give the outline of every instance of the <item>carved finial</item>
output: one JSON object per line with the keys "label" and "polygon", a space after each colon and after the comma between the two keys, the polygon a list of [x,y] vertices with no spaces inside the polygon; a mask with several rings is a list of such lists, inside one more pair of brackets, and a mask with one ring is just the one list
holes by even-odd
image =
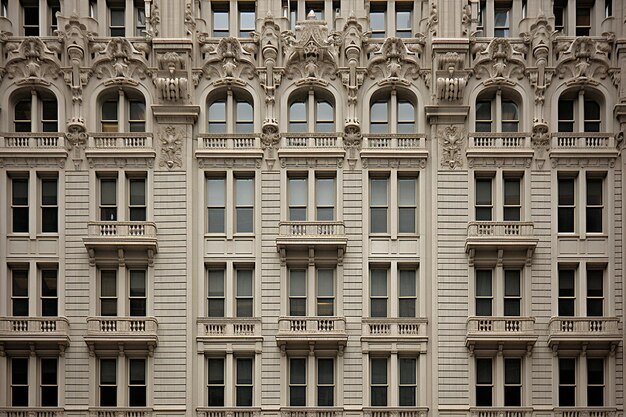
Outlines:
{"label": "carved finial", "polygon": [[307,15],[307,20],[316,20],[316,15],[314,11],[315,10],[310,10],[308,14]]}

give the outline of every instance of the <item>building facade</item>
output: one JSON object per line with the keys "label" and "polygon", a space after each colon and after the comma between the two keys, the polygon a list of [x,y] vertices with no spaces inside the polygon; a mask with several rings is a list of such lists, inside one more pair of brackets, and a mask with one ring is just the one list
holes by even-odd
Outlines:
{"label": "building facade", "polygon": [[256,0],[0,0],[0,306],[0,417],[270,417],[621,417],[624,409],[624,184],[626,104],[626,3],[620,0]]}

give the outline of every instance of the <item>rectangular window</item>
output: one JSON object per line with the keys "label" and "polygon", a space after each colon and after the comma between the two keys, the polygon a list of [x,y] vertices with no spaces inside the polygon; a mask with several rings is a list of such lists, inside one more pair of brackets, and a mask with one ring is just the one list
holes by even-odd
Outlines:
{"label": "rectangular window", "polygon": [[130,280],[129,291],[129,308],[130,316],[144,317],[147,313],[146,277],[146,270],[130,270],[129,273]]}
{"label": "rectangular window", "polygon": [[306,316],[306,301],[307,287],[306,270],[302,269],[289,269],[289,316]]}
{"label": "rectangular window", "polygon": [[146,407],[146,393],[147,389],[146,378],[146,359],[129,359],[129,382],[128,386],[129,400],[129,406],[134,407]]}
{"label": "rectangular window", "polygon": [[307,217],[308,185],[307,178],[303,177],[290,177],[288,180],[288,194],[289,216],[289,221],[306,221]]}
{"label": "rectangular window", "polygon": [[146,178],[129,178],[129,221],[146,221]]}
{"label": "rectangular window", "polygon": [[387,317],[388,311],[388,300],[387,281],[388,269],[370,269],[370,315],[372,317]]}
{"label": "rectangular window", "polygon": [[223,177],[209,177],[207,180],[207,191],[208,199],[207,203],[208,207],[208,233],[225,233],[225,221],[226,179]]}
{"label": "rectangular window", "polygon": [[236,382],[235,386],[236,394],[236,406],[241,407],[251,407],[253,404],[253,362],[252,358],[236,358]]}
{"label": "rectangular window", "polygon": [[129,119],[128,123],[130,132],[145,132],[146,106],[144,102],[139,100],[129,100]]}
{"label": "rectangular window", "polygon": [[496,7],[494,11],[494,37],[510,37],[510,16],[511,10],[510,5],[507,7]]}
{"label": "rectangular window", "polygon": [[43,233],[58,233],[58,180],[55,178],[42,178],[40,184],[41,182],[41,229]]}
{"label": "rectangular window", "polygon": [[217,100],[210,104],[208,111],[208,133],[225,133],[227,128],[226,115],[226,100]]}
{"label": "rectangular window", "polygon": [[568,407],[575,406],[576,402],[576,358],[559,358],[559,407]]}
{"label": "rectangular window", "polygon": [[46,407],[58,407],[58,369],[57,358],[41,358],[40,363],[41,369],[40,384],[41,406]]}
{"label": "rectangular window", "polygon": [[42,99],[41,102],[42,110],[41,108],[42,118],[41,123],[43,132],[58,132],[58,112],[57,103],[56,99],[48,100]]}
{"label": "rectangular window", "polygon": [[41,315],[47,317],[53,317],[58,316],[58,269],[41,269],[40,273],[41,275]]}
{"label": "rectangular window", "polygon": [[117,363],[116,359],[100,359],[100,371],[99,386],[100,406],[117,406]]}
{"label": "rectangular window", "polygon": [[476,406],[481,407],[491,407],[493,403],[493,382],[492,359],[480,358],[476,358]]}
{"label": "rectangular window", "polygon": [[225,307],[225,284],[224,280],[225,276],[225,269],[208,269],[208,294],[207,317],[224,317]]}
{"label": "rectangular window", "polygon": [[521,363],[521,359],[517,358],[504,358],[504,369],[505,373],[504,378],[504,405],[508,407],[511,406],[521,406],[522,380]]}
{"label": "rectangular window", "polygon": [[406,177],[398,178],[398,233],[416,233],[417,213],[417,178]]}
{"label": "rectangular window", "polygon": [[114,100],[108,100],[103,102],[101,110],[101,131],[113,133],[114,132],[118,132],[118,100],[116,99]]}
{"label": "rectangular window", "polygon": [[125,37],[125,11],[124,7],[109,7],[109,32],[111,37]]}
{"label": "rectangular window", "polygon": [[316,177],[316,190],[316,220],[321,221],[333,221],[335,218],[335,198],[336,194],[335,177]]}
{"label": "rectangular window", "polygon": [[229,7],[228,3],[218,3],[212,2],[212,31],[213,37],[228,37],[230,33],[229,24]]}
{"label": "rectangular window", "polygon": [[604,360],[601,358],[587,358],[587,405],[591,407],[600,407],[604,406]]}
{"label": "rectangular window", "polygon": [[396,37],[404,38],[408,38],[412,37],[413,4],[413,2],[397,2],[395,6],[396,10]]}
{"label": "rectangular window", "polygon": [[599,317],[603,316],[604,294],[603,287],[604,277],[604,270],[600,269],[587,269],[587,301],[586,299],[587,307],[587,316]]}
{"label": "rectangular window", "polygon": [[587,176],[586,217],[587,233],[601,233],[603,230],[603,179],[601,178]]}
{"label": "rectangular window", "polygon": [[12,316],[29,316],[29,299],[28,276],[28,269],[11,269],[12,281],[11,299],[12,307]]}
{"label": "rectangular window", "polygon": [[476,316],[492,316],[493,312],[493,297],[492,274],[492,270],[488,269],[478,269],[475,271],[476,281],[476,287],[475,291],[476,297]]}
{"label": "rectangular window", "polygon": [[135,32],[135,36],[139,37],[143,36],[146,32],[146,20],[145,5],[135,6],[134,10]]}
{"label": "rectangular window", "polygon": [[558,316],[575,316],[575,269],[559,269],[558,273],[559,275],[558,307]]}
{"label": "rectangular window", "polygon": [[224,358],[208,358],[208,407],[224,407],[224,402],[225,381],[224,376]]}
{"label": "rectangular window", "polygon": [[591,7],[576,7],[576,36],[590,36],[591,26]]}
{"label": "rectangular window", "polygon": [[100,221],[117,221],[117,178],[108,178],[104,177],[100,179]]}
{"label": "rectangular window", "polygon": [[11,405],[15,407],[20,406],[27,407],[28,405],[29,392],[28,377],[28,358],[11,358]]}
{"label": "rectangular window", "polygon": [[613,1],[611,0],[605,0],[605,18],[612,17],[613,15]]}
{"label": "rectangular window", "polygon": [[397,133],[404,134],[408,134],[415,133],[416,122],[416,118],[415,107],[413,103],[407,100],[398,99],[397,106]]}
{"label": "rectangular window", "polygon": [[252,133],[254,130],[254,114],[253,107],[251,103],[247,101],[241,101],[237,100],[235,107],[235,133]]}
{"label": "rectangular window", "polygon": [[307,373],[306,365],[307,359],[305,358],[291,358],[289,362],[289,406],[306,406],[306,397],[307,385],[306,387]]}
{"label": "rectangular window", "polygon": [[388,233],[388,189],[389,179],[373,177],[374,178],[370,178],[370,233]]}
{"label": "rectangular window", "polygon": [[370,363],[371,367],[371,395],[370,393],[371,406],[375,407],[378,406],[386,407],[388,404],[388,389],[387,358],[372,358]]}
{"label": "rectangular window", "polygon": [[492,125],[493,121],[492,116],[492,104],[490,100],[477,100],[476,103],[476,122],[475,127],[477,132],[492,132]]}
{"label": "rectangular window", "polygon": [[492,178],[476,178],[476,201],[475,212],[476,220],[481,221],[491,221],[493,218],[493,210],[492,187]]}
{"label": "rectangular window", "polygon": [[317,406],[323,407],[325,406],[330,407],[334,406],[334,360],[331,358],[319,358],[317,361]]}
{"label": "rectangular window", "polygon": [[369,24],[372,38],[378,38],[383,39],[386,35],[386,2],[371,2],[370,5],[369,20]]}
{"label": "rectangular window", "polygon": [[560,99],[558,103],[558,132],[573,132],[575,123],[574,116],[574,100]]}
{"label": "rectangular window", "polygon": [[416,317],[417,290],[416,279],[416,270],[412,269],[400,269],[398,272],[399,282],[398,289],[399,293],[398,295],[399,299],[398,304],[398,317]]}
{"label": "rectangular window", "polygon": [[238,2],[239,20],[239,37],[248,38],[255,29],[256,18],[255,11],[255,2]]}
{"label": "rectangular window", "polygon": [[370,133],[375,134],[389,133],[389,101],[377,101],[372,104],[370,110]]}
{"label": "rectangular window", "polygon": [[253,233],[254,217],[254,179],[246,177],[235,177],[235,199],[236,233]]}
{"label": "rectangular window", "polygon": [[334,269],[320,269],[317,270],[317,310],[316,314],[319,316],[334,316],[335,293],[334,288],[335,288],[334,277]]}
{"label": "rectangular window", "polygon": [[555,17],[555,30],[558,31],[563,32],[565,27],[565,19],[567,15],[566,12],[567,0],[554,0],[553,12]]}
{"label": "rectangular window", "polygon": [[558,182],[558,233],[571,233],[575,231],[575,178],[559,177]]}
{"label": "rectangular window", "polygon": [[521,221],[521,178],[504,178],[504,205],[503,212],[505,221]]}
{"label": "rectangular window", "polygon": [[521,316],[521,270],[513,269],[504,269],[504,316]]}
{"label": "rectangular window", "polygon": [[98,0],[89,0],[89,17],[96,19],[97,19],[97,4]]}
{"label": "rectangular window", "polygon": [[14,126],[15,132],[32,132],[32,102],[31,98],[19,100],[15,105],[14,112]]}
{"label": "rectangular window", "polygon": [[236,317],[253,317],[253,270],[249,269],[236,269]]}
{"label": "rectangular window", "polygon": [[414,407],[416,406],[417,383],[417,360],[414,358],[398,358],[399,366],[399,406]]}
{"label": "rectangular window", "polygon": [[22,9],[23,15],[23,26],[24,36],[40,36],[39,11],[39,7],[36,5],[23,5]]}
{"label": "rectangular window", "polygon": [[599,104],[594,100],[584,100],[584,132],[600,132],[601,122],[601,112]]}
{"label": "rectangular window", "polygon": [[117,270],[100,270],[100,316],[117,316]]}
{"label": "rectangular window", "polygon": [[28,177],[11,178],[12,192],[12,203],[11,207],[12,221],[12,231],[15,233],[27,233],[29,230],[29,201],[28,194],[29,182]]}

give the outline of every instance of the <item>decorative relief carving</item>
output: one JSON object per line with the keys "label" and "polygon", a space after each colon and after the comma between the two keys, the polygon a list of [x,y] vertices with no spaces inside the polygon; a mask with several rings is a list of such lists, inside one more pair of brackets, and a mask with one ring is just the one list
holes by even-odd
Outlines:
{"label": "decorative relief carving", "polygon": [[604,79],[608,76],[608,72],[610,67],[609,53],[612,48],[612,44],[611,37],[601,41],[594,40],[588,37],[578,37],[569,43],[565,42],[558,42],[557,47],[558,61],[556,67],[556,73],[560,79],[569,78],[568,85],[598,85],[597,79]]}
{"label": "decorative relief carving", "polygon": [[343,158],[306,158],[290,157],[288,158],[280,158],[280,164],[282,168],[341,168],[343,164]]}
{"label": "decorative relief carving", "polygon": [[261,163],[260,159],[246,158],[199,158],[198,161],[198,165],[200,169],[214,168],[223,169],[229,169],[233,168],[240,169],[257,169],[261,167]]}
{"label": "decorative relief carving", "polygon": [[407,78],[417,79],[421,75],[421,71],[419,56],[421,55],[425,41],[423,37],[419,38],[416,43],[412,45],[412,49],[410,51],[401,38],[391,37],[386,39],[378,51],[376,51],[367,68],[367,72],[372,79],[379,77],[385,78],[389,81],[402,84],[409,85]]}
{"label": "decorative relief carving", "polygon": [[149,25],[146,35],[146,38],[150,40],[159,35],[160,15],[159,6],[158,8],[157,0],[152,0],[150,8],[150,15],[146,17]]}
{"label": "decorative relief carving", "polygon": [[[92,67],[94,71],[88,75],[94,74],[98,79],[109,78],[109,84],[120,84],[137,85],[138,81],[133,78],[142,80],[152,75],[146,60],[146,47],[149,53],[149,46],[144,43],[138,43],[132,44],[127,38],[113,38],[102,48],[103,44],[92,44],[90,53],[97,54]],[[82,83],[86,84],[87,80]]]}
{"label": "decorative relief carving", "polygon": [[468,158],[468,167],[472,168],[530,168],[532,163],[532,158],[513,158],[481,157],[477,157],[473,158]]}
{"label": "decorative relief carving", "polygon": [[200,41],[203,46],[202,48],[207,57],[204,65],[202,69],[204,76],[208,79],[216,78],[213,84],[214,86],[235,84],[243,86],[246,82],[242,79],[253,79],[256,75],[256,66],[252,54],[244,49],[238,39],[233,37],[227,37],[221,39],[217,45],[206,43],[206,38]]}
{"label": "decorative relief carving", "polygon": [[437,99],[452,102],[463,99],[463,93],[469,77],[469,73],[463,70],[464,58],[465,57],[456,52],[448,52],[438,58],[438,67],[436,83],[437,89]]}
{"label": "decorative relief carving", "polygon": [[187,29],[187,34],[192,36],[195,32],[196,28],[196,22],[193,13],[193,8],[192,4],[188,2],[186,5],[185,12],[185,25]]}
{"label": "decorative relief carving", "polygon": [[182,161],[183,141],[185,137],[185,127],[175,127],[170,125],[161,129],[159,137],[160,141],[160,158],[159,167],[167,167],[168,169],[181,168],[183,167]]}
{"label": "decorative relief carving", "polygon": [[185,65],[185,58],[176,52],[168,52],[158,57],[159,65],[159,72],[161,76],[155,78],[154,81],[160,100],[173,102],[180,101],[188,100],[188,80],[186,76]]}
{"label": "decorative relief carving", "polygon": [[478,53],[474,65],[474,74],[477,79],[488,78],[484,85],[495,84],[502,84],[515,85],[515,79],[523,79],[526,66],[524,54],[519,51],[514,49],[508,39],[504,38],[494,38],[488,45],[486,49]]}
{"label": "decorative relief carving", "polygon": [[465,4],[462,9],[462,16],[461,20],[462,34],[465,35],[470,35],[472,19],[472,13],[470,4]]}
{"label": "decorative relief carving", "polygon": [[55,79],[63,75],[59,58],[59,52],[54,51],[49,48],[50,44],[46,44],[40,38],[30,37],[19,43],[15,42],[6,43],[6,48],[9,52],[7,61],[4,68],[9,79],[18,78],[17,84],[31,84],[48,85],[51,83],[46,79]]}
{"label": "decorative relief carving", "polygon": [[437,36],[437,28],[439,19],[438,16],[438,10],[437,6],[435,2],[432,2],[429,16],[427,20],[427,27],[428,31],[432,34],[433,38]]}
{"label": "decorative relief carving", "polygon": [[537,158],[543,158],[545,152],[549,150],[550,146],[550,137],[548,125],[545,123],[535,120],[533,125],[531,139],[531,144],[536,153]]}
{"label": "decorative relief carving", "polygon": [[280,71],[274,69],[278,62],[280,35],[280,27],[274,21],[272,15],[268,12],[263,24],[259,38],[261,46],[261,53],[265,68],[260,70],[260,78],[261,84],[265,90],[266,98],[266,102],[268,105],[268,113],[270,113],[270,118],[274,118],[273,111],[273,107],[275,100],[275,91],[280,80]]}
{"label": "decorative relief carving", "polygon": [[452,170],[463,167],[462,151],[466,137],[466,132],[461,128],[457,126],[449,126],[443,129],[439,129],[437,133],[437,137],[442,147],[442,157],[441,166]]}

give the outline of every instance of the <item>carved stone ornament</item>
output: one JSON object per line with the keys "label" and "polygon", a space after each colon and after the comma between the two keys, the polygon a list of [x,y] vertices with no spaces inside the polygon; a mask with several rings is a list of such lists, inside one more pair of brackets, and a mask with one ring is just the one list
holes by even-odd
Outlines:
{"label": "carved stone ornament", "polygon": [[441,166],[453,170],[457,168],[461,168],[463,165],[462,152],[467,133],[461,128],[457,126],[449,126],[445,128],[437,131],[437,136],[442,146],[442,157]]}
{"label": "carved stone ornament", "polygon": [[543,157],[543,153],[550,148],[550,137],[548,125],[546,123],[535,120],[532,130],[531,141],[531,145],[537,152],[537,157]]}
{"label": "carved stone ornament", "polygon": [[462,9],[462,16],[461,20],[462,34],[465,35],[470,35],[472,19],[472,15],[471,6],[470,4],[465,4]]}
{"label": "carved stone ornament", "polygon": [[161,129],[159,137],[160,141],[160,158],[159,167],[166,167],[169,169],[182,168],[182,154],[183,142],[185,135],[185,127],[175,127],[170,125]]}
{"label": "carved stone ornament", "polygon": [[342,43],[342,38],[339,32],[329,32],[326,21],[316,20],[314,15],[309,15],[306,21],[300,22],[296,25],[296,33],[289,31],[281,32],[286,75],[289,79],[302,78],[310,81],[318,80],[325,85],[324,78],[335,79],[338,65],[339,48]]}
{"label": "carved stone ornament", "polygon": [[189,1],[186,5],[185,12],[185,25],[187,29],[187,34],[189,35],[193,35],[196,29],[196,22],[193,13],[193,7],[192,5]]}
{"label": "carved stone ornament", "polygon": [[456,52],[448,52],[438,58],[438,68],[436,81],[437,93],[437,99],[451,102],[463,99],[463,93],[470,74],[463,70],[464,58],[465,57]]}
{"label": "carved stone ornament", "polygon": [[150,16],[146,18],[149,24],[149,28],[146,34],[146,39],[152,39],[159,35],[160,15],[160,11],[156,0],[152,0],[150,8]]}
{"label": "carved stone ornament", "polygon": [[438,10],[437,6],[435,2],[432,2],[429,16],[427,20],[427,27],[429,32],[432,33],[432,36],[435,37],[437,36],[437,28],[439,19],[438,14]]}
{"label": "carved stone ornament", "polygon": [[280,33],[280,27],[274,21],[269,10],[262,27],[260,37],[261,53],[265,69],[260,71],[262,74],[260,77],[261,84],[265,90],[266,98],[267,102],[273,104],[275,100],[275,91],[280,78],[279,71],[275,70],[278,60],[279,55]]}
{"label": "carved stone ornament", "polygon": [[262,128],[261,143],[262,149],[276,149],[280,141],[280,137],[278,131],[278,124],[274,121],[269,121],[265,120]]}
{"label": "carved stone ornament", "polygon": [[114,37],[103,48],[103,44],[92,44],[90,52],[97,54],[93,64],[93,74],[99,79],[113,79],[113,83],[136,85],[138,84],[137,78],[141,80],[151,76],[151,71],[146,60],[146,47],[149,51],[149,46],[144,43],[131,43],[128,39],[119,37]]}
{"label": "carved stone ornament", "polygon": [[176,102],[188,99],[188,81],[184,67],[185,58],[175,52],[168,52],[158,57],[159,65],[159,76],[153,80],[156,87],[159,98],[164,101],[171,102]]}
{"label": "carved stone ornament", "polygon": [[60,51],[53,51],[49,47],[53,45],[48,45],[39,38],[33,37],[28,37],[20,43],[12,42],[6,44],[6,48],[9,52],[7,61],[5,65],[6,75],[11,79],[18,78],[17,84],[31,84],[50,85],[49,79],[54,79],[63,75],[59,58]]}
{"label": "carved stone ornament", "polygon": [[206,53],[207,57],[204,65],[202,69],[204,76],[208,79],[217,79],[214,83],[215,86],[225,84],[232,84],[245,85],[244,78],[250,80],[256,77],[256,68],[252,54],[244,49],[238,39],[233,37],[227,37],[221,39],[217,45],[211,44],[204,44],[203,49]]}
{"label": "carved stone ornament", "polygon": [[523,79],[526,66],[524,54],[514,49],[508,39],[504,38],[494,38],[488,45],[486,49],[478,53],[474,62],[474,74],[477,79],[489,78],[485,83],[506,84],[512,85],[516,82],[512,79]]}
{"label": "carved stone ornament", "polygon": [[66,146],[68,150],[76,149],[80,149],[84,148],[86,144],[88,139],[88,135],[86,132],[86,127],[83,121],[70,121],[67,126],[67,133],[65,134],[66,140]]}
{"label": "carved stone ornament", "polygon": [[558,60],[555,71],[559,78],[570,78],[567,84],[576,85],[598,85],[597,79],[604,79],[608,76],[608,72],[610,65],[610,61],[608,55],[612,47],[612,40],[609,38],[601,41],[586,37],[578,37],[569,44],[561,42],[557,46]]}
{"label": "carved stone ornament", "polygon": [[425,42],[421,37],[413,46],[413,51],[409,50],[401,38],[391,37],[386,39],[378,51],[376,51],[367,68],[367,72],[372,79],[379,77],[395,80],[403,84],[409,84],[408,78],[417,79],[420,75],[420,63],[418,57]]}

